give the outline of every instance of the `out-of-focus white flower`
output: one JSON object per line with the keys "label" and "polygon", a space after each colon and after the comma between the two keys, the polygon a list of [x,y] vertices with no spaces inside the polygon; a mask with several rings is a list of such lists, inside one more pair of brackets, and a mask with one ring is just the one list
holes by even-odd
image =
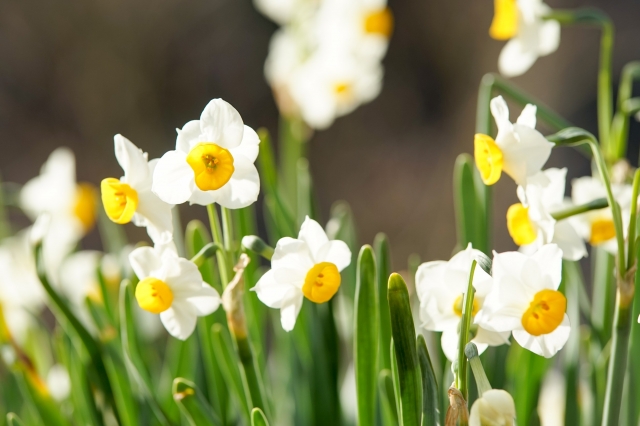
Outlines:
{"label": "out-of-focus white flower", "polygon": [[171,205],[162,201],[151,190],[153,172],[158,160],[148,161],[147,155],[126,138],[119,134],[114,137],[115,153],[118,162],[124,171],[124,176],[119,179],[113,178],[102,179],[101,186],[102,202],[108,217],[114,222],[120,224],[125,224],[131,221],[137,226],[146,227],[149,234],[154,242],[161,243],[171,240],[173,231]]}
{"label": "out-of-focus white flower", "polygon": [[178,133],[176,149],[165,153],[156,165],[153,175],[152,190],[165,202],[171,204],[181,204],[188,201],[192,204],[206,205],[216,203],[227,208],[236,209],[249,206],[257,200],[260,185],[258,173],[254,163],[257,157],[260,141],[255,131],[244,124],[238,111],[222,99],[214,99],[205,107],[200,119],[188,122]]}
{"label": "out-of-focus white flower", "polygon": [[34,315],[37,315],[44,306],[46,298],[44,290],[37,276],[32,248],[29,240],[28,229],[4,240],[0,245],[0,291],[0,303],[7,326],[13,337],[20,342],[26,337],[26,331],[33,324]]}
{"label": "out-of-focus white flower", "polygon": [[380,61],[386,52],[393,27],[393,16],[385,0],[324,0],[318,10],[316,22],[316,38],[324,49],[340,50],[351,49],[351,53],[360,60],[369,61]]}
{"label": "out-of-focus white flower", "polygon": [[469,426],[513,426],[515,422],[516,413],[514,400],[508,392],[498,389],[492,389],[483,393],[482,396],[475,401],[471,408],[469,419]]}
{"label": "out-of-focus white flower", "polygon": [[562,252],[555,243],[542,246],[532,257],[518,252],[494,253],[494,257],[492,269],[494,284],[484,302],[483,309],[478,313],[476,320],[482,327],[499,332],[511,331],[515,340],[523,347],[539,355],[550,358],[564,346],[568,339],[570,331],[569,319],[566,313],[566,297],[557,290],[561,282],[562,270]]}
{"label": "out-of-focus white flower", "polygon": [[[443,350],[448,359],[452,361],[458,358],[459,329],[463,308],[464,295],[467,291],[472,261],[482,254],[470,246],[453,256],[450,261],[435,261],[423,263],[418,269],[416,275],[416,289],[420,304],[420,317],[423,327],[428,330],[442,332],[441,342]],[[492,278],[479,265],[474,272],[473,286],[476,290],[472,314],[474,315],[482,308],[485,298],[492,286]],[[496,346],[508,343],[509,332],[498,333],[479,327],[472,341],[476,345],[480,354],[489,346]]]}
{"label": "out-of-focus white flower", "polygon": [[63,366],[59,364],[55,364],[50,369],[46,378],[46,385],[49,393],[55,401],[63,401],[70,395],[71,387],[71,381],[67,369]]}
{"label": "out-of-focus white flower", "polygon": [[524,185],[527,178],[537,174],[542,168],[550,156],[553,144],[545,139],[535,128],[536,124],[536,105],[529,104],[524,108],[515,124],[510,122],[508,106],[501,95],[492,99],[490,105],[492,114],[498,127],[498,133],[495,140],[488,135],[476,134],[474,141],[474,151],[475,161],[483,181],[487,185],[492,185],[498,181],[503,171],[513,178],[518,185]]}
{"label": "out-of-focus white flower", "polygon": [[[615,255],[618,249],[616,239],[616,233],[611,210],[608,206],[607,208],[591,211],[572,217],[571,220],[579,234],[593,246],[600,246],[610,253]],[[585,204],[600,198],[606,198],[607,194],[605,186],[599,178],[588,176],[572,180],[572,200],[575,205]],[[624,224],[629,222],[632,193],[632,186],[625,184],[612,184],[612,190],[614,198],[620,206]],[[627,228],[622,228],[626,238]]]}
{"label": "out-of-focus white flower", "polygon": [[296,15],[313,6],[321,0],[254,0],[255,7],[263,14],[275,22],[281,25],[284,25],[291,22]]}
{"label": "out-of-focus white flower", "polygon": [[43,249],[47,272],[51,274],[56,271],[65,256],[73,250],[80,238],[94,226],[97,215],[97,192],[94,187],[89,184],[77,184],[75,174],[75,159],[73,154],[68,148],[58,148],[51,154],[41,170],[41,174],[27,182],[20,193],[20,206],[33,221],[43,214],[49,215],[46,233],[43,238]]}
{"label": "out-of-focus white flower", "polygon": [[282,326],[285,331],[290,331],[294,328],[297,317],[305,297],[316,303],[324,303],[331,299],[338,290],[341,282],[340,272],[351,263],[351,253],[345,242],[338,240],[329,240],[325,232],[317,222],[307,217],[302,225],[297,239],[286,237],[278,241],[271,261],[272,269],[263,275],[252,290],[256,292],[259,299],[266,305],[272,308],[280,309]]}
{"label": "out-of-focus white flower", "polygon": [[551,215],[567,207],[569,203],[564,201],[565,184],[567,168],[560,169],[552,168],[541,172],[529,178],[524,186],[518,186],[517,193],[521,202],[510,206],[507,213],[507,227],[511,236],[516,244],[520,246],[527,252],[533,252],[544,244],[553,243],[557,244],[562,251],[565,259],[576,261],[587,255],[586,247],[582,238],[573,227],[572,221],[566,220],[556,221]]}
{"label": "out-of-focus white flower", "polygon": [[489,32],[492,38],[499,40],[509,40],[502,50],[499,59],[499,69],[502,74],[509,77],[517,76],[523,74],[534,64],[538,57],[547,55],[557,50],[560,40],[560,25],[558,21],[542,19],[552,10],[540,0],[495,0],[495,14]]}
{"label": "out-of-focus white flower", "polygon": [[325,49],[317,52],[302,65],[296,72],[291,83],[291,96],[295,101],[305,122],[316,129],[323,129],[329,127],[337,117],[343,116],[351,112],[362,104],[370,101],[378,95],[381,89],[382,75],[382,67],[377,63],[359,61],[347,52],[333,49]]}
{"label": "out-of-focus white flower", "polygon": [[160,246],[152,247],[141,247],[134,250],[129,257],[132,268],[140,280],[135,291],[135,296],[140,307],[149,312],[160,315],[160,319],[167,330],[171,335],[181,340],[186,340],[193,332],[196,326],[197,317],[209,315],[219,307],[221,301],[219,293],[212,287],[204,282],[197,266],[192,262],[178,256],[174,246],[170,243]]}
{"label": "out-of-focus white flower", "polygon": [[555,369],[550,369],[546,375],[542,384],[538,401],[537,411],[540,419],[541,426],[565,426],[566,388],[565,378],[562,373]]}

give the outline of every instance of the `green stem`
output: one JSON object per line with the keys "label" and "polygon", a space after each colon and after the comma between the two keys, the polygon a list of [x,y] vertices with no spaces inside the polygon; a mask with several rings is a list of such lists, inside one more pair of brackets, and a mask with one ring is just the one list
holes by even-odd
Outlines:
{"label": "green stem", "polygon": [[[209,204],[207,208],[213,240],[219,247],[224,247],[219,217],[215,204]],[[229,284],[231,267],[228,263],[227,254],[224,249],[220,249],[216,253],[217,260],[220,278],[221,277],[223,289]]]}
{"label": "green stem", "polygon": [[477,348],[473,342],[468,342],[465,348],[465,354],[467,357],[475,378],[480,398],[487,391],[492,389],[489,381],[487,377],[478,354]]}
{"label": "green stem", "polygon": [[264,403],[264,388],[262,379],[256,366],[249,340],[246,335],[244,336],[238,336],[234,335],[240,360],[242,364],[250,394],[253,407],[257,407],[266,412],[266,407]]}
{"label": "green stem", "polygon": [[640,189],[640,169],[636,169],[634,176],[631,203],[630,218],[627,237],[628,239],[627,266],[626,270],[630,271],[635,263],[635,242],[636,244],[637,204],[638,196]]}
{"label": "green stem", "polygon": [[223,207],[221,208],[222,214],[222,222],[224,245],[225,250],[228,254],[232,252],[234,245],[233,219],[231,211],[228,209]]}
{"label": "green stem", "polygon": [[467,402],[468,402],[468,388],[467,365],[467,359],[465,355],[465,350],[466,346],[469,341],[469,334],[472,316],[474,296],[475,292],[473,285],[473,279],[477,261],[473,260],[470,271],[467,291],[464,297],[464,307],[461,319],[458,353],[458,369],[457,380],[458,388]]}
{"label": "green stem", "polygon": [[551,214],[552,218],[558,221],[580,214],[584,213],[589,211],[596,210],[608,207],[609,204],[606,198],[599,198],[583,205],[573,206],[561,211]]}
{"label": "green stem", "polygon": [[617,111],[614,117],[612,132],[612,143],[615,143],[615,147],[611,151],[615,154],[615,158],[622,158],[625,156],[629,132],[630,116],[636,112],[638,106],[640,106],[638,98],[631,98],[633,89],[634,80],[640,79],[640,62],[636,61],[626,65],[623,69],[620,81],[617,104]]}

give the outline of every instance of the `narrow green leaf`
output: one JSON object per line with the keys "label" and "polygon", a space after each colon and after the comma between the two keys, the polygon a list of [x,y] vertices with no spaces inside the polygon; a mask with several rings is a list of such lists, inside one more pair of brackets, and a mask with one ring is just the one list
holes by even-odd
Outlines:
{"label": "narrow green leaf", "polygon": [[125,366],[117,360],[113,353],[104,358],[107,374],[112,388],[116,407],[120,421],[123,426],[136,426],[139,424],[137,404],[133,394]]}
{"label": "narrow green leaf", "polygon": [[355,367],[359,425],[374,425],[376,408],[376,389],[378,350],[378,330],[379,318],[377,282],[376,277],[376,264],[372,248],[366,244],[360,251],[357,266],[357,277],[355,305],[354,358]]}
{"label": "narrow green leaf", "polygon": [[230,336],[228,330],[220,324],[217,323],[212,326],[212,343],[216,359],[221,363],[221,369],[225,381],[227,385],[231,390],[241,408],[242,415],[245,419],[246,423],[249,423],[250,415],[250,410],[252,406],[251,397],[246,392],[247,386],[244,378],[240,370],[239,361]]}
{"label": "narrow green leaf", "polygon": [[521,347],[517,342],[513,341],[510,347],[507,362],[508,391],[515,396],[516,413],[519,424],[536,424],[537,418],[537,413],[536,409],[538,402],[539,393],[542,381],[547,371],[551,364],[551,360],[540,356],[532,352]]}
{"label": "narrow green leaf", "polygon": [[212,425],[220,425],[220,419],[216,417],[211,408],[204,399],[194,383],[183,378],[179,377],[173,380],[172,392],[173,398],[180,410],[184,415],[191,426]]}
{"label": "narrow green leaf", "polygon": [[25,398],[29,400],[36,409],[38,415],[45,425],[50,426],[70,426],[59,410],[59,406],[51,397],[47,392],[45,384],[41,382],[41,379],[35,375],[31,375],[25,372],[17,372],[16,377],[19,386]]}
{"label": "narrow green leaf", "polygon": [[380,341],[379,345],[380,349],[380,368],[390,369],[391,365],[389,355],[389,350],[391,339],[391,330],[389,308],[387,293],[387,287],[388,277],[391,272],[391,259],[389,243],[387,236],[382,233],[378,233],[374,240],[374,251],[376,260],[378,288],[380,329]]}
{"label": "narrow green leaf", "polygon": [[393,392],[395,403],[395,411],[397,415],[399,423],[400,424],[404,425],[402,414],[402,408],[401,393],[397,361],[395,351],[395,347],[394,342],[392,337],[390,348],[391,374],[393,388]]}
{"label": "narrow green leaf", "polygon": [[269,426],[269,423],[265,415],[262,411],[261,409],[256,407],[252,410],[251,415],[251,426]]}
{"label": "narrow green leaf", "polygon": [[[572,327],[569,338],[563,350],[564,354],[564,362],[566,385],[566,397],[565,424],[569,425],[574,424],[580,424],[579,389],[579,365],[580,327]],[[580,266],[578,262],[563,261],[563,277],[564,291],[567,301],[567,313],[571,324],[580,324],[579,291],[579,287],[584,286]]]}
{"label": "narrow green leaf", "polygon": [[418,352],[422,381],[423,392],[422,397],[423,397],[422,410],[423,415],[422,426],[438,426],[440,423],[438,392],[438,385],[424,337],[418,334],[417,342]]}
{"label": "narrow green leaf", "polygon": [[8,413],[6,417],[7,423],[8,426],[26,426],[24,422],[14,413]]}
{"label": "narrow green leaf", "polygon": [[416,335],[410,305],[410,300],[406,284],[399,274],[394,273],[389,277],[388,294],[393,339],[397,364],[402,410],[403,426],[419,426],[421,422],[422,410],[422,388],[416,344]]}
{"label": "narrow green leaf", "polygon": [[463,249],[471,242],[474,247],[478,247],[477,227],[481,225],[476,223],[478,210],[474,180],[474,167],[473,158],[468,154],[460,154],[457,158],[454,167],[454,198],[457,234],[458,238],[458,248]]}
{"label": "narrow green leaf", "polygon": [[391,370],[387,369],[380,370],[378,377],[378,385],[381,404],[382,420],[382,424],[385,426],[395,426],[399,424],[398,415],[396,405],[396,397],[394,391],[394,384]]}
{"label": "narrow green leaf", "polygon": [[[630,344],[628,362],[628,379],[629,391],[627,395],[628,401],[627,405],[628,409],[628,418],[632,421],[638,422],[640,415],[640,367],[637,362],[637,357],[640,352],[640,326],[634,324],[631,329]],[[634,298],[632,316],[632,320],[640,318],[640,274],[636,273],[635,280],[636,291]],[[640,250],[636,250],[636,266],[640,261]],[[640,247],[640,237],[636,241],[636,247]]]}

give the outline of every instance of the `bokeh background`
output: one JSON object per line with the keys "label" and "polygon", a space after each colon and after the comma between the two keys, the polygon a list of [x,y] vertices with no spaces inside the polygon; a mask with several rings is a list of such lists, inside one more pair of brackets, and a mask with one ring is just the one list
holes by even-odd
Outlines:
{"label": "bokeh background", "polygon": [[[248,125],[277,131],[278,111],[262,72],[274,24],[257,12],[250,0],[3,0],[0,4],[0,172],[5,181],[23,183],[37,174],[41,165],[55,147],[65,145],[76,151],[78,179],[98,184],[103,177],[119,177],[121,172],[113,154],[113,134],[122,133],[154,158],[175,146],[175,128],[198,116],[210,98],[222,97],[237,108]],[[385,65],[384,87],[381,96],[312,137],[309,157],[322,218],[326,221],[332,202],[346,199],[352,206],[361,243],[370,242],[378,230],[389,234],[396,268],[403,268],[409,253],[417,253],[425,260],[448,259],[455,244],[452,175],[455,158],[460,152],[472,152],[477,90],[482,74],[495,71],[502,43],[490,39],[487,33],[493,13],[492,0],[388,0],[396,23]],[[513,81],[577,125],[596,132],[596,80],[599,40],[598,29],[563,28],[559,51],[538,61],[529,72]],[[605,1],[547,0],[552,8],[600,7],[615,21],[614,82],[626,62],[640,58],[640,2],[636,0]],[[502,178],[495,191],[495,246],[498,250],[513,249],[503,220],[507,207],[516,200],[514,182]],[[554,151],[549,166],[568,166],[570,179],[590,172],[587,160],[568,148]],[[637,122],[631,126],[630,161],[637,165],[639,131]],[[204,208],[182,209],[183,218],[205,216]],[[84,243],[86,248],[98,248],[99,241],[95,232]],[[133,238],[146,238],[145,232],[132,226],[126,227]]]}

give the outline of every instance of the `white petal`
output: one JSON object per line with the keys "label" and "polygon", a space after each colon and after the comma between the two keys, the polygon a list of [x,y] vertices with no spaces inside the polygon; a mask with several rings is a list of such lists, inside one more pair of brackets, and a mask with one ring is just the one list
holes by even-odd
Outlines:
{"label": "white petal", "polygon": [[515,77],[523,74],[534,64],[538,57],[538,52],[528,47],[520,38],[514,38],[509,40],[500,53],[498,65],[501,74],[507,77]]}
{"label": "white petal", "polygon": [[200,120],[193,120],[188,122],[184,125],[182,129],[176,129],[178,134],[176,142],[176,150],[187,154],[191,151],[192,146],[200,142],[201,131]]}
{"label": "white petal", "polygon": [[538,51],[541,57],[547,55],[556,51],[559,46],[560,40],[561,27],[559,22],[552,20],[547,20],[539,26],[539,42]]}
{"label": "white petal", "polygon": [[537,107],[532,104],[527,104],[521,113],[517,120],[517,124],[518,124],[535,129],[536,125],[536,117]]}
{"label": "white petal", "polygon": [[503,152],[504,163],[503,167],[505,172],[511,176],[518,185],[525,185],[527,177],[533,176],[540,171],[548,159],[554,145],[548,141],[537,131],[526,126],[515,124],[514,129],[520,140],[519,143],[510,144],[501,147]]}
{"label": "white petal", "polygon": [[333,240],[326,243],[321,247],[315,257],[315,259],[318,263],[323,262],[329,262],[335,264],[340,272],[347,267],[351,262],[352,255],[350,250],[345,242],[338,240]]}
{"label": "white petal", "polygon": [[189,304],[190,304],[198,316],[205,316],[210,314],[217,310],[221,302],[220,296],[216,289],[205,283],[203,283],[201,288],[196,292],[194,292],[183,300]]}
{"label": "white petal", "polygon": [[147,228],[149,234],[154,242],[163,242],[172,238],[173,233],[172,206],[164,202],[155,194],[149,190],[138,192],[138,206],[136,214],[141,216],[144,220],[142,222]]}
{"label": "white petal", "polygon": [[118,162],[124,171],[124,181],[135,188],[141,185],[147,186],[150,181],[149,169],[146,156],[143,151],[122,135],[118,134],[114,136],[115,155]]}
{"label": "white petal", "polygon": [[280,310],[281,320],[281,324],[284,330],[288,332],[294,328],[296,320],[303,303],[303,293],[298,289],[292,289],[284,299]]}
{"label": "white petal", "polygon": [[543,272],[551,278],[550,280],[554,288],[554,290],[558,288],[562,279],[562,250],[555,244],[548,244],[541,247],[531,258],[536,261]]}
{"label": "white petal", "polygon": [[298,238],[303,241],[306,242],[312,255],[315,260],[318,253],[323,246],[329,241],[326,233],[319,223],[307,216],[301,227]]}
{"label": "white petal", "polygon": [[[207,193],[212,193],[215,202],[226,208],[233,209],[237,209],[246,207],[254,203],[258,198],[260,187],[260,181],[258,172],[254,164],[241,155],[237,155],[234,159],[235,172],[228,183],[218,190],[214,191],[207,191]],[[200,199],[192,197],[190,201],[199,204]]]}
{"label": "white petal", "polygon": [[446,261],[432,261],[430,262],[425,262],[419,266],[416,272],[415,284],[418,297],[421,301],[426,297],[430,287],[435,283],[442,283],[447,263]]}
{"label": "white petal", "polygon": [[441,345],[444,353],[447,359],[452,362],[458,358],[458,353],[459,335],[456,329],[452,330],[447,330],[442,333],[441,338]]}
{"label": "white petal", "polygon": [[194,173],[186,161],[186,154],[179,151],[168,151],[159,160],[154,170],[153,177],[152,191],[163,201],[170,204],[181,204],[187,201],[191,196],[195,187],[195,180]]}
{"label": "white petal", "polygon": [[584,241],[572,225],[570,221],[564,220],[565,221],[556,222],[555,226],[554,237],[552,242],[558,245],[558,246],[562,251],[564,260],[576,261],[587,256],[587,250]]}
{"label": "white petal", "polygon": [[169,333],[178,339],[185,340],[192,334],[196,326],[197,317],[194,311],[191,310],[189,305],[174,302],[170,308],[160,314],[160,318],[163,324]]}
{"label": "white petal", "polygon": [[548,358],[550,358],[558,352],[567,343],[570,333],[570,324],[568,316],[565,314],[563,321],[554,331],[548,334],[537,336],[532,336],[524,330],[513,330],[513,338],[523,347],[541,356]]}
{"label": "white petal", "polygon": [[150,247],[138,247],[129,254],[129,260],[132,268],[137,277],[141,280],[151,276],[155,276],[162,268],[162,261],[154,249]]}
{"label": "white petal", "polygon": [[472,341],[475,343],[482,343],[486,344],[490,346],[499,346],[505,344],[509,344],[509,338],[511,334],[509,331],[505,332],[496,332],[485,329],[479,326],[475,337]]}
{"label": "white petal", "polygon": [[259,146],[260,140],[256,132],[250,127],[245,125],[244,128],[244,132],[241,144],[237,147],[230,150],[231,154],[235,158],[236,155],[241,155],[253,163],[256,160],[259,152]]}
{"label": "white petal", "polygon": [[298,269],[306,273],[314,264],[308,246],[304,241],[288,237],[280,239],[277,243],[272,259],[272,269],[278,269],[283,268]]}
{"label": "white petal", "polygon": [[285,283],[278,283],[275,279],[275,277],[272,269],[263,275],[251,290],[251,291],[255,291],[259,299],[266,305],[272,308],[281,308],[287,294],[293,289],[291,284]]}
{"label": "white petal", "polygon": [[235,108],[225,101],[221,99],[212,99],[202,112],[200,120],[201,131],[209,140],[201,142],[211,142],[227,149],[232,149],[240,145],[243,138],[244,126],[241,116]]}
{"label": "white petal", "polygon": [[173,293],[175,298],[183,299],[189,297],[194,292],[199,292],[202,286],[203,282],[202,276],[197,266],[189,260],[175,256],[173,253],[163,253],[162,260],[165,273],[164,278],[166,282],[170,287]]}
{"label": "white petal", "polygon": [[490,109],[491,111],[499,131],[510,131],[512,128],[511,124],[509,120],[509,111],[506,102],[502,96],[498,96],[491,99],[490,104]]}

